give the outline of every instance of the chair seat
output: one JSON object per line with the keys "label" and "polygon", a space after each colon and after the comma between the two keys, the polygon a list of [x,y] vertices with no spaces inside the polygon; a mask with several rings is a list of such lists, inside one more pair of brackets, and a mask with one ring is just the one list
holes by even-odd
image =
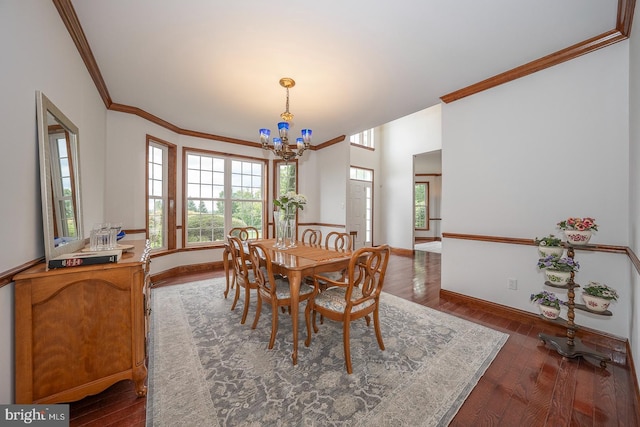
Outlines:
{"label": "chair seat", "polygon": [[[346,301],[345,294],[348,288],[342,287],[331,287],[320,293],[315,298],[315,305],[336,312],[344,313],[346,309]],[[375,300],[371,299],[356,306],[353,306],[351,312],[354,313],[375,304]],[[351,296],[352,301],[362,298],[362,293],[360,289],[354,286]]]}
{"label": "chair seat", "polygon": [[[289,299],[291,296],[290,286],[288,280],[280,278],[275,278],[276,286],[276,297],[279,299]],[[299,296],[307,295],[312,293],[314,288],[305,283],[301,283],[300,286]]]}

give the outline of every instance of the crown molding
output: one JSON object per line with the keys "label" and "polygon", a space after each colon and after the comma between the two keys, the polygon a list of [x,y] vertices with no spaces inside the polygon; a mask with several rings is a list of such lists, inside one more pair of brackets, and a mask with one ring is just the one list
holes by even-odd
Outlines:
{"label": "crown molding", "polygon": [[534,73],[570,60],[629,38],[635,6],[635,0],[619,0],[616,23],[616,28],[556,52],[471,85],[442,96],[440,99],[445,103],[449,103]]}
{"label": "crown molding", "polygon": [[[619,0],[616,21],[616,28],[546,56],[440,97],[444,103],[449,103],[457,100],[517,79],[578,57],[629,38],[632,25],[636,0]],[[180,134],[254,147],[262,147],[259,143],[216,135],[202,132],[183,129],[139,108],[113,102],[72,4],[70,0],[52,0],[56,7],[90,74],[107,109],[136,115],[175,132]],[[318,150],[343,141],[346,137],[343,135],[309,148],[312,150]]]}
{"label": "crown molding", "polygon": [[70,0],[52,0],[60,15],[85,64],[90,75],[106,107],[108,108],[112,105],[112,100],[109,94],[107,87],[85,35],[72,4]]}

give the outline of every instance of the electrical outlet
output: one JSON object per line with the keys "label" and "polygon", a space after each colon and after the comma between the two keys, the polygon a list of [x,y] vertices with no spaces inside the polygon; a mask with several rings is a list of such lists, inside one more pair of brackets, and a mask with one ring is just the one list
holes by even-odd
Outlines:
{"label": "electrical outlet", "polygon": [[508,288],[511,290],[517,290],[517,279],[511,278],[509,278],[508,281]]}

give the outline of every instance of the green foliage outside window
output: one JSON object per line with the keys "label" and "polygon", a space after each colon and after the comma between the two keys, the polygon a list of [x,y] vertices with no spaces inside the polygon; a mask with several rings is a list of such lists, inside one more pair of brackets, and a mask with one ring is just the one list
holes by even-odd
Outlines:
{"label": "green foliage outside window", "polygon": [[415,183],[414,199],[415,219],[414,227],[417,229],[428,229],[428,183]]}
{"label": "green foliage outside window", "polygon": [[285,194],[291,191],[296,192],[296,164],[281,164],[279,167],[279,177],[278,196]]}

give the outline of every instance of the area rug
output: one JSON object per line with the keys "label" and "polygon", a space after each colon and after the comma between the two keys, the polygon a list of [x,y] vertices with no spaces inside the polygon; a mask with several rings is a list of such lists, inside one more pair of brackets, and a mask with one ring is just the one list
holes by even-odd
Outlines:
{"label": "area rug", "polygon": [[275,347],[268,351],[271,320],[270,306],[264,305],[257,329],[250,329],[256,306],[252,299],[247,323],[241,326],[242,302],[231,312],[232,299],[223,298],[224,281],[219,278],[179,285],[152,289],[152,300],[149,381],[146,426],[447,426],[507,339],[508,335],[404,300],[389,294],[382,294],[380,315],[385,351],[379,349],[372,326],[367,327],[363,319],[352,323],[351,336],[353,375],[346,374],[343,352],[341,323],[326,320],[308,348],[303,345],[306,334],[303,315],[300,320],[298,364],[294,367],[291,360],[292,342],[291,317],[281,313]]}
{"label": "area rug", "polygon": [[424,251],[428,252],[441,253],[442,249],[442,242],[440,241],[431,241],[429,242],[425,242],[414,245],[414,250]]}

